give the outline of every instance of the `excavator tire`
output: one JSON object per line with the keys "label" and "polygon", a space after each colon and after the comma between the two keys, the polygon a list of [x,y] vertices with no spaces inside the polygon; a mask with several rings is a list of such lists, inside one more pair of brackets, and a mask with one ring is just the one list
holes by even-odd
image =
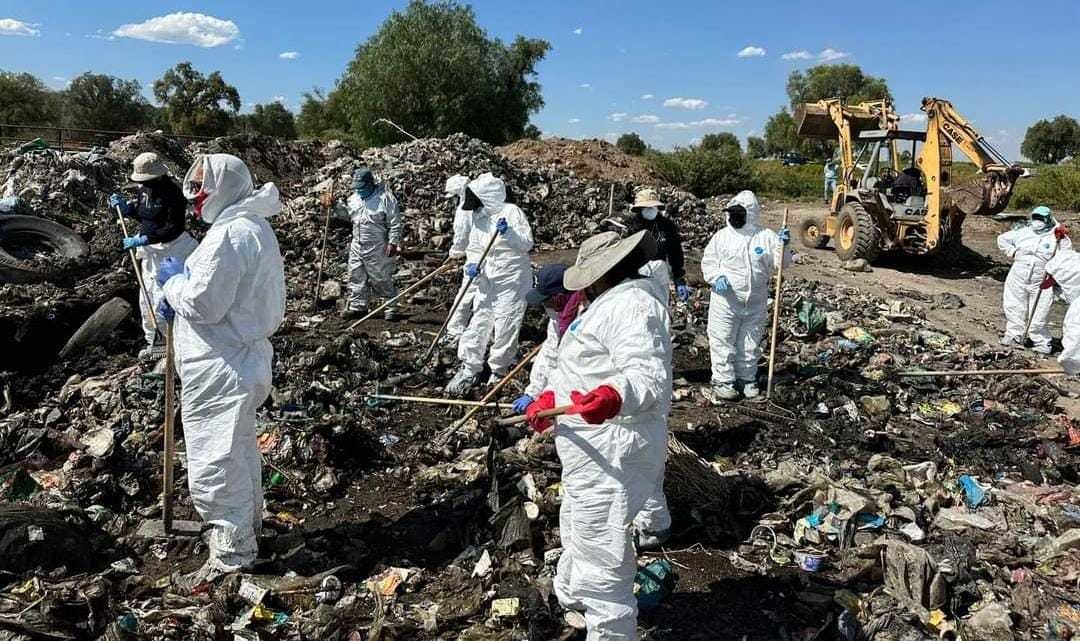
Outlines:
{"label": "excavator tire", "polygon": [[880,254],[880,231],[873,218],[860,203],[852,201],[845,204],[840,213],[838,223],[838,233],[835,240],[836,254],[843,261],[847,261],[862,258],[873,264]]}
{"label": "excavator tire", "polygon": [[807,218],[802,221],[799,226],[799,236],[804,247],[811,249],[822,249],[826,247],[831,237],[823,234],[824,229],[819,219]]}

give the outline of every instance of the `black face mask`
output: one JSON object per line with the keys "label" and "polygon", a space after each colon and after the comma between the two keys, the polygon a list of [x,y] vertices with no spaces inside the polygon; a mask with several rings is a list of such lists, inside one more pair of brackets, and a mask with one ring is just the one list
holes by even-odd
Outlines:
{"label": "black face mask", "polygon": [[737,205],[727,210],[728,220],[728,224],[735,229],[740,229],[746,224],[747,218],[747,214],[746,209]]}
{"label": "black face mask", "polygon": [[471,189],[466,188],[465,195],[462,205],[462,209],[468,211],[475,211],[480,209],[484,206],[482,202]]}

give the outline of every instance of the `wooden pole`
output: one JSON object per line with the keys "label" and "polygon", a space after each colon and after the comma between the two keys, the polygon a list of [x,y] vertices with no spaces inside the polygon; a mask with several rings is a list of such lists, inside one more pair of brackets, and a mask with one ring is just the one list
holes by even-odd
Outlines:
{"label": "wooden pole", "polygon": [[1063,375],[1067,373],[1061,368],[1045,368],[1037,369],[997,369],[975,370],[964,370],[946,371],[942,370],[926,371],[905,371],[899,372],[899,376],[910,377],[930,377],[953,376],[983,376],[1006,375]]}
{"label": "wooden pole", "polygon": [[[449,323],[460,304],[464,299],[467,292],[475,280],[475,277],[470,277],[464,288],[462,288],[443,323],[423,357],[421,363],[427,363],[447,328]],[[477,264],[481,269],[485,259],[499,236],[497,232],[492,234],[492,236],[488,243]]]}
{"label": "wooden pole", "polygon": [[[157,321],[156,313],[153,307],[153,301],[150,300],[141,271],[141,268],[137,259],[135,249],[129,249],[128,252],[136,278],[142,294],[151,324],[156,332],[160,331]],[[121,229],[125,238],[128,238],[128,233],[121,209],[117,205],[116,211]]]}
{"label": "wooden pole", "polygon": [[613,208],[614,186],[613,182],[610,186],[609,197],[609,218],[613,216]]}
{"label": "wooden pole", "polygon": [[485,403],[478,401],[425,397],[375,394],[366,396],[368,398],[428,404],[457,406],[468,407],[481,407],[486,406],[498,409],[510,409],[513,405],[501,403]]}
{"label": "wooden pole", "polygon": [[175,442],[174,426],[175,416],[175,362],[173,332],[173,324],[170,320],[166,325],[165,330],[166,356],[165,361],[165,409],[163,475],[163,523],[165,533],[172,532],[173,510],[173,499],[172,494],[174,478]]}
{"label": "wooden pole", "polygon": [[[537,414],[537,418],[550,418],[563,415],[568,413],[573,409],[574,405],[565,405],[542,411]],[[519,424],[528,421],[527,415],[518,415],[512,417],[504,418],[496,420],[496,424],[504,426]]]}
{"label": "wooden pole", "polygon": [[346,329],[347,332],[352,330],[359,325],[373,317],[385,308],[392,304],[403,297],[411,293],[430,280],[453,266],[448,263],[444,263],[412,285],[393,297],[385,301],[384,303],[350,325]]}
{"label": "wooden pole", "polygon": [[320,293],[322,275],[324,266],[329,224],[333,207],[334,185],[332,183],[324,193],[322,203],[326,211],[322,236],[317,275],[316,286],[314,290],[311,309],[316,312]]}
{"label": "wooden pole", "polygon": [[[777,279],[774,298],[774,305],[770,341],[770,350],[768,362],[768,369],[766,397],[767,401],[772,395],[773,383],[779,314],[782,305],[781,294],[784,261],[787,250],[786,245],[782,244],[779,264],[777,270]],[[786,228],[788,223],[789,209],[785,207],[781,228]]]}

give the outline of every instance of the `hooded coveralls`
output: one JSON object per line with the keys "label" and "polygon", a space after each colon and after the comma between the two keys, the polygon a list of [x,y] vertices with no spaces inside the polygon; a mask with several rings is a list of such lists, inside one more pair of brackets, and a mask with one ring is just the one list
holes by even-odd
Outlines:
{"label": "hooded coveralls", "polygon": [[742,205],[748,214],[745,224],[738,230],[729,225],[715,233],[704,251],[701,266],[704,280],[712,286],[720,276],[726,276],[731,287],[723,293],[711,292],[707,333],[709,338],[712,366],[712,384],[719,385],[755,381],[760,353],[760,344],[767,315],[768,283],[782,252],[786,267],[790,262],[790,254],[786,252],[777,234],[759,224],[761,208],[755,195],[747,190],[736,195],[727,205]]}
{"label": "hooded coveralls", "polygon": [[458,355],[463,367],[472,375],[480,374],[490,344],[487,362],[494,375],[506,374],[516,355],[519,331],[527,306],[525,297],[532,285],[532,272],[528,252],[534,247],[531,228],[524,213],[516,206],[505,202],[506,194],[503,182],[488,172],[471,181],[468,188],[483,202],[483,207],[473,212],[469,234],[468,252],[480,256],[495,232],[499,218],[506,218],[509,230],[495,241],[482,265],[475,284],[476,294],[473,300],[472,317],[458,344]]}
{"label": "hooded coveralls", "polygon": [[[1053,296],[1048,293],[1038,296],[1039,287],[1045,274],[1047,262],[1054,253],[1056,242],[1060,251],[1071,248],[1071,240],[1067,237],[1057,241],[1054,232],[1057,226],[1053,225],[1044,230],[1036,229],[1031,223],[1000,235],[997,240],[998,246],[1013,263],[1006,278],[1003,290],[1003,310],[1006,320],[1005,341],[1022,341],[1025,325],[1030,314],[1031,320],[1028,334],[1035,348],[1048,353],[1051,347],[1052,337],[1047,324],[1052,305]],[[1035,308],[1036,297],[1040,300]]]}
{"label": "hooded coveralls", "polygon": [[365,198],[356,193],[351,194],[345,203],[353,228],[352,241],[350,245],[348,266],[349,274],[348,310],[360,311],[366,309],[371,292],[389,299],[398,294],[393,281],[396,262],[394,257],[386,255],[387,244],[400,247],[403,233],[403,224],[397,200],[383,185],[379,185],[371,195]]}
{"label": "hooded coveralls", "polygon": [[175,311],[174,336],[181,395],[189,486],[194,506],[202,519],[213,526],[209,536],[210,566],[229,571],[249,565],[255,560],[262,513],[261,457],[256,443],[256,410],[270,394],[273,349],[268,338],[278,329],[285,312],[285,281],[279,245],[268,219],[281,211],[278,190],[271,182],[254,191],[250,172],[240,159],[223,153],[197,157],[186,183],[200,164],[204,167],[203,190],[209,195],[202,208],[202,218],[211,225],[204,239],[186,260],[185,273],[169,279],[163,287],[165,297]]}
{"label": "hooded coveralls", "polygon": [[[472,212],[462,209],[465,188],[469,180],[464,176],[456,175],[447,180],[445,193],[456,195],[457,201],[453,223],[453,237],[449,255],[450,259],[465,256],[466,264],[477,262],[481,256],[479,252],[471,251],[469,242],[472,222]],[[464,333],[471,317],[473,300],[477,290],[469,285],[470,279],[463,270],[461,285],[453,300],[463,296],[460,303],[448,323],[446,333],[451,339],[456,340]]]}
{"label": "hooded coveralls", "polygon": [[[1080,374],[1080,302],[1080,254],[1069,248],[1063,248],[1046,265],[1046,273],[1053,277],[1057,284],[1056,288],[1069,305],[1062,324],[1062,344],[1063,348],[1058,360],[1064,370],[1071,375]],[[1049,292],[1044,292],[1043,298],[1052,298]]]}

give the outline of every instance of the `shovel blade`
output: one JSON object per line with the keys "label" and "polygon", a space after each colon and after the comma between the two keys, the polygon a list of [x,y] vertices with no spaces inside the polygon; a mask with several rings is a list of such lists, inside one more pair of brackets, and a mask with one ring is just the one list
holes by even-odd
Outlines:
{"label": "shovel blade", "polygon": [[159,519],[149,519],[142,522],[136,532],[136,537],[145,539],[154,538],[166,538],[174,536],[187,537],[195,537],[199,536],[203,528],[204,524],[200,522],[185,520],[173,520],[169,531],[166,531],[165,526],[163,521]]}

